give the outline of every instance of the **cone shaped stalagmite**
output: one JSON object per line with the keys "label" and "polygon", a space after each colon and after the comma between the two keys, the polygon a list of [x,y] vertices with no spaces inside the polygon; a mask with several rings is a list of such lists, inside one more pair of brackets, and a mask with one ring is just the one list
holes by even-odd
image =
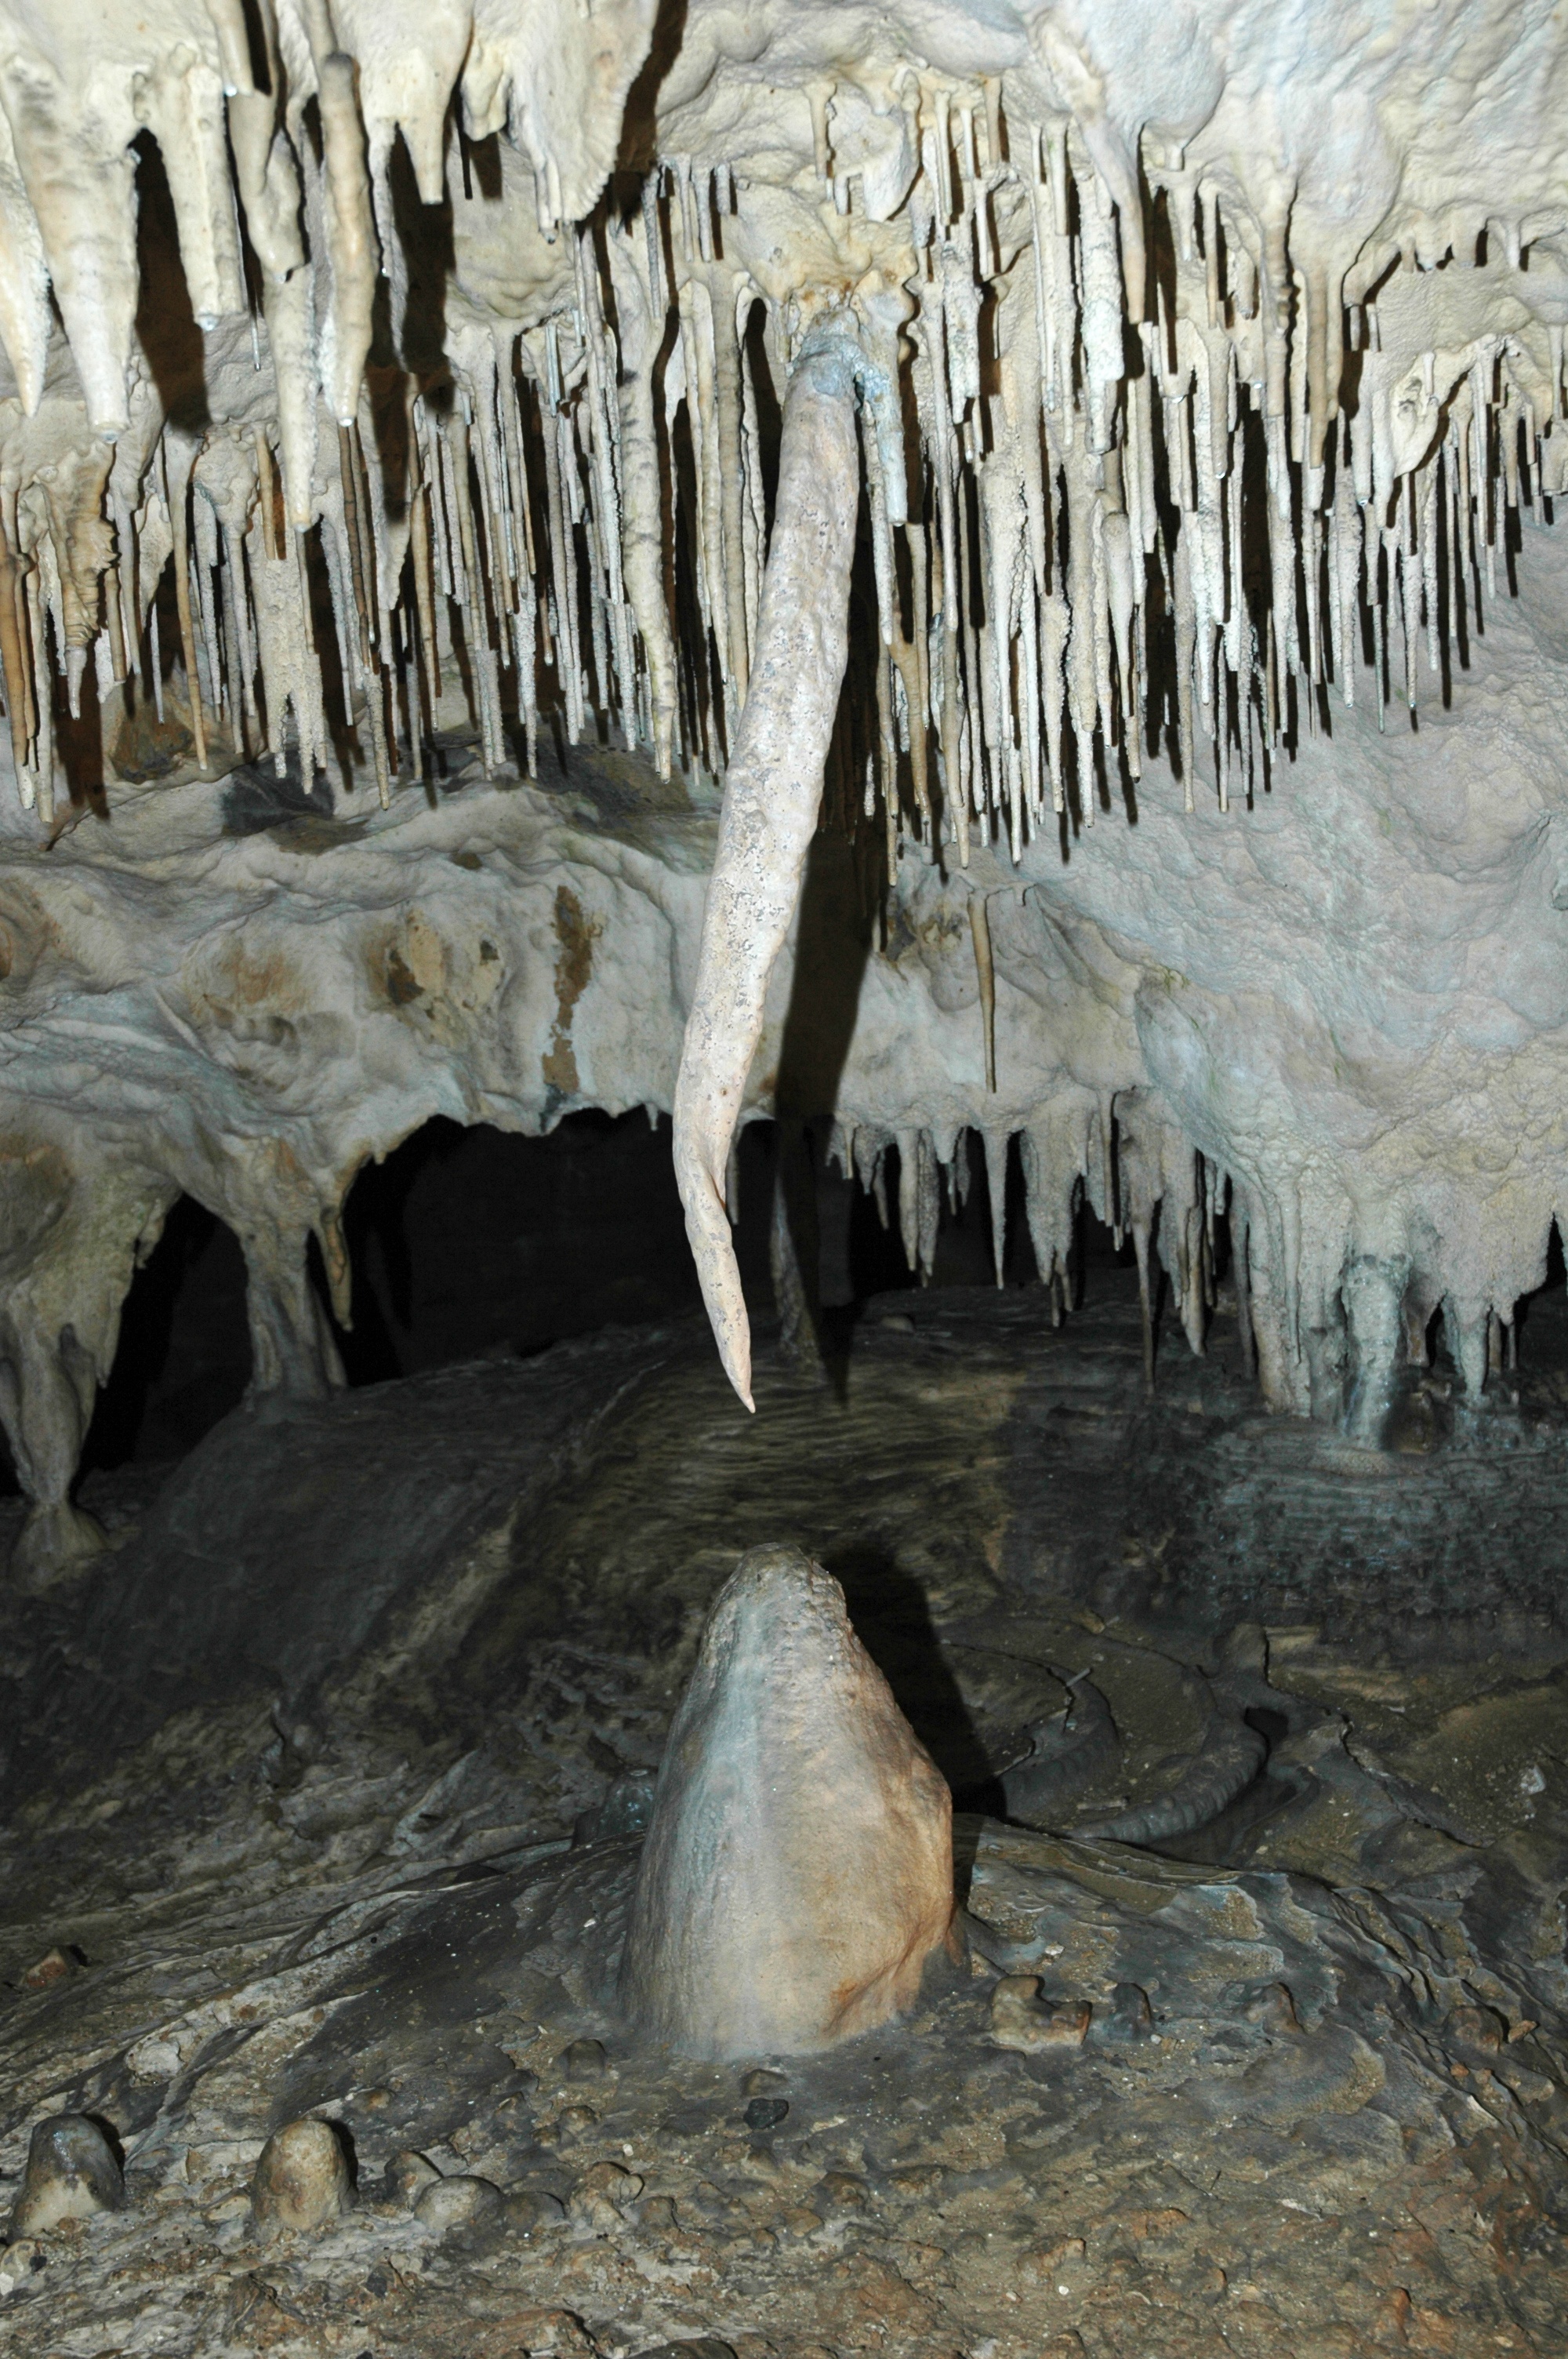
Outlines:
{"label": "cone shaped stalagmite", "polygon": [[850,1625],[839,1584],[796,1548],[772,1545],[748,1552],[716,1603],[666,1749],[638,1883],[622,1974],[622,1997],[641,2029],[687,2053],[715,2058],[816,2050],[889,2020],[914,2002],[927,1962],[955,1942],[950,1794]]}

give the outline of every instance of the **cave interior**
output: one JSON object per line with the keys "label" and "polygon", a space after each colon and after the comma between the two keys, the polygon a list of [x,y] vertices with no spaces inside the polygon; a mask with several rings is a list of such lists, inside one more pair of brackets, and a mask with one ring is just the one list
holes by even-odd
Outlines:
{"label": "cave interior", "polygon": [[0,1],[0,2333],[27,2359],[1237,2359],[1554,2358],[1568,2346],[1568,32],[1555,0],[54,0]]}

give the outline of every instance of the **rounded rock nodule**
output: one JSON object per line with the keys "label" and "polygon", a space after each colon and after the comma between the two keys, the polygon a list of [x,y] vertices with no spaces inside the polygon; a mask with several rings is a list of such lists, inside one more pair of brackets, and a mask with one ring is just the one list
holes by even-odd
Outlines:
{"label": "rounded rock nodule", "polygon": [[433,2180],[422,2188],[413,2206],[415,2217],[429,2231],[441,2235],[452,2230],[474,2227],[500,2214],[504,2201],[501,2191],[492,2181],[476,2176],[454,2176]]}
{"label": "rounded rock nodule", "polygon": [[13,2243],[47,2233],[67,2221],[83,2219],[124,2208],[125,2194],[120,2163],[103,2127],[89,2115],[64,2113],[46,2118],[32,2132],[22,2184],[12,2211],[9,2234]]}
{"label": "rounded rock nodule", "polygon": [[317,2116],[303,2116],[286,2125],[269,2137],[258,2159],[250,2193],[256,2225],[265,2234],[286,2231],[305,2233],[328,2227],[350,2210],[352,2201],[351,2176],[343,2142],[332,2124]]}
{"label": "rounded rock nodule", "polygon": [[519,2236],[529,2238],[561,2224],[566,2219],[566,2206],[559,2198],[547,2190],[535,2189],[522,2189],[510,2193],[504,2200],[504,2211],[507,2225]]}
{"label": "rounded rock nodule", "polygon": [[383,2200],[392,2205],[411,2211],[423,2190],[438,2180],[441,2175],[434,2164],[417,2150],[403,2150],[392,2157],[385,2166],[383,2177]]}

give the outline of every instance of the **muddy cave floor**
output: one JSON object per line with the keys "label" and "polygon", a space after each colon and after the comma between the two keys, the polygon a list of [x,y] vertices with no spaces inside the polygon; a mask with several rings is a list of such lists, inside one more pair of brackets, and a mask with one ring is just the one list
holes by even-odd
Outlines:
{"label": "muddy cave floor", "polygon": [[[833,1385],[807,1383],[762,1338],[756,1420],[730,1398],[698,1322],[605,1332],[524,1361],[491,1359],[306,1405],[239,1409],[165,1480],[101,1476],[89,1495],[117,1545],[70,1592],[5,1599],[0,1857],[0,2218],[45,2114],[83,2109],[112,2126],[125,2157],[128,2207],[0,2255],[0,2329],[17,2359],[132,2354],[633,2354],[714,2337],[742,2359],[865,2353],[1127,2354],[1562,2352],[1568,2344],[1568,1990],[1562,1905],[1568,1849],[1568,1386],[1545,1364],[1468,1423],[1436,1380],[1412,1391],[1399,1451],[1377,1456],[1260,1410],[1222,1316],[1202,1362],[1167,1335],[1154,1403],[1144,1400],[1131,1280],[1113,1280],[1059,1332],[1039,1290],[903,1293],[868,1305]],[[857,1625],[953,1785],[970,1964],[901,2026],[819,2058],[697,2065],[639,2048],[615,2017],[612,1970],[638,1843],[629,1832],[712,1596],[745,1545],[800,1540],[843,1580]],[[1267,1767],[1217,1821],[1152,1848],[1073,1838],[1071,1826],[1190,1782],[1239,1645]],[[339,2122],[357,2169],[356,2208],[330,2233],[258,2243],[246,2192],[262,2139],[308,2110]],[[998,1774],[1086,1672],[1115,1723],[1044,1835],[1001,1823]],[[504,2191],[484,2223],[437,2235],[391,2194],[384,2167],[406,2149]],[[1038,1974],[1053,2036],[1026,2051],[998,2044],[990,2001],[1000,1973]],[[772,2104],[747,2119],[746,2070],[773,2066]]]}

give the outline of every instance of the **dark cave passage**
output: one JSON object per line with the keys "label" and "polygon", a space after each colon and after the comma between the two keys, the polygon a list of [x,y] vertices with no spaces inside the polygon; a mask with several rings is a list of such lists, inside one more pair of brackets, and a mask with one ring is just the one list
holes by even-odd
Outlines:
{"label": "dark cave passage", "polygon": [[[436,1118],[356,1180],[343,1215],[353,1275],[353,1328],[337,1336],[350,1386],[375,1384],[475,1358],[528,1356],[568,1336],[691,1315],[701,1307],[671,1167],[667,1116],[654,1129],[640,1109],[621,1116],[579,1113],[537,1139]],[[125,1300],[114,1370],[101,1391],[82,1456],[82,1474],[177,1462],[243,1399],[251,1374],[243,1256],[232,1231],[190,1198],[180,1198]],[[825,1125],[809,1143],[816,1197],[820,1296],[828,1348],[846,1348],[860,1306],[871,1297],[917,1287],[898,1237],[896,1153],[889,1156],[887,1226],[873,1199],[824,1161]],[[779,1143],[775,1125],[758,1122],[741,1134],[738,1255],[752,1316],[765,1323],[774,1313],[767,1246]],[[955,1209],[945,1188],[933,1288],[986,1286],[992,1280],[990,1212],[984,1157],[971,1138],[968,1195]],[[1535,1371],[1568,1370],[1568,1288],[1554,1229],[1546,1286],[1519,1304],[1519,1351]],[[1017,1151],[1010,1158],[1005,1280],[1009,1288],[1037,1284]],[[1134,1257],[1085,1206],[1078,1220],[1079,1292]],[[1453,1375],[1441,1313],[1433,1314],[1429,1343],[1434,1375]],[[1171,1323],[1167,1286],[1162,1360],[1185,1347]],[[4,1490],[16,1489],[5,1457]]]}
{"label": "dark cave passage", "polygon": [[181,1197],[171,1210],[157,1246],[134,1278],[123,1310],[118,1347],[108,1382],[101,1388],[82,1456],[82,1473],[112,1470],[131,1462],[155,1464],[182,1458],[242,1397],[251,1375],[244,1261],[238,1240],[225,1223],[189,1197]]}
{"label": "dark cave passage", "polygon": [[[672,1171],[667,1116],[654,1128],[639,1109],[621,1116],[579,1113],[536,1139],[436,1118],[356,1180],[343,1214],[353,1278],[353,1327],[337,1336],[350,1386],[371,1385],[478,1357],[528,1355],[570,1335],[689,1315],[701,1307]],[[83,1474],[177,1462],[241,1401],[252,1375],[243,1252],[229,1227],[189,1198],[180,1198],[125,1300],[114,1370],[100,1394],[82,1459]],[[842,1346],[865,1299],[918,1284],[905,1264],[897,1224],[897,1155],[889,1156],[887,1226],[871,1198],[825,1161],[826,1124],[809,1142],[818,1230],[819,1288],[828,1338]],[[773,1313],[768,1241],[778,1149],[775,1125],[757,1122],[741,1135],[738,1252],[750,1309],[763,1322]],[[956,1210],[945,1193],[933,1286],[986,1286],[991,1281],[991,1220],[983,1153],[971,1139],[969,1190]],[[1011,1288],[1036,1282],[1016,1151],[1009,1162],[1006,1281]],[[1080,1219],[1080,1253],[1087,1272],[1131,1260],[1086,1209]]]}

